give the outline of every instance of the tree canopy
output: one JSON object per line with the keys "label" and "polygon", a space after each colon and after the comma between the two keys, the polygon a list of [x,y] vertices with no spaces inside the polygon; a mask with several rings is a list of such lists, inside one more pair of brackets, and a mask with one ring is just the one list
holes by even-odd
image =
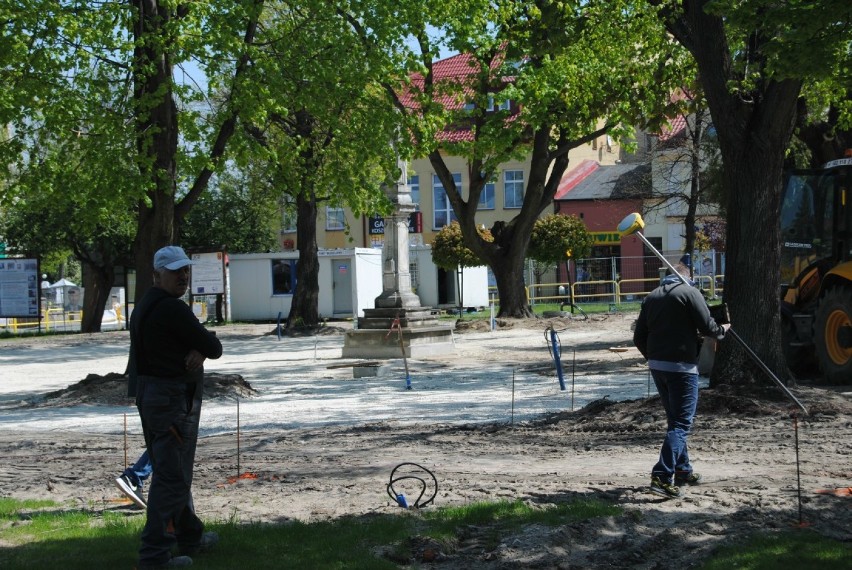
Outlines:
{"label": "tree canopy", "polygon": [[[433,261],[437,267],[447,270],[455,270],[460,267],[475,267],[484,265],[483,260],[477,256],[465,246],[464,240],[458,223],[453,221],[450,225],[446,226],[439,231],[432,243],[431,253]],[[480,235],[482,239],[487,240],[491,239],[490,232],[486,229],[480,229]]]}
{"label": "tree canopy", "polygon": [[[601,1],[504,0],[498,3],[449,1],[426,7],[420,2],[400,2],[395,10],[359,10],[360,4],[349,5],[351,26],[360,33],[365,45],[393,52],[383,86],[403,117],[412,155],[428,157],[443,186],[468,248],[492,267],[500,293],[500,316],[531,316],[523,284],[524,261],[534,221],[550,205],[568,164],[568,151],[606,134],[619,139],[633,133],[634,124],[648,124],[651,118],[661,116],[657,108],[668,103],[668,90],[678,71],[670,54],[678,48],[666,38],[653,11],[645,3]],[[491,229],[493,241],[484,241],[478,235],[476,214],[482,189],[507,161],[528,159],[531,167],[525,174],[522,204],[514,217],[496,223]],[[447,76],[436,71],[435,59],[440,43],[460,53],[457,72]],[[464,157],[469,177],[464,188],[457,187],[444,156]],[[404,41],[407,37],[415,38],[415,48]],[[510,101],[509,105],[496,105],[496,101]]]}
{"label": "tree canopy", "polygon": [[[804,86],[835,77],[848,88],[852,61],[852,4],[843,0],[774,2],[766,0],[684,0],[672,2],[652,0],[671,34],[694,56],[718,137],[727,199],[727,261],[724,297],[730,308],[733,324],[756,353],[776,371],[785,367],[781,346],[779,299],[779,224],[770,222],[779,219],[782,188],[782,171]],[[724,343],[710,382],[752,380],[759,375],[740,352]],[[770,223],[754,223],[766,219]]]}
{"label": "tree canopy", "polygon": [[554,265],[570,259],[581,259],[587,257],[591,251],[594,241],[583,222],[577,217],[573,215],[560,215],[552,214],[536,220],[532,232],[529,251],[529,257],[541,263]]}

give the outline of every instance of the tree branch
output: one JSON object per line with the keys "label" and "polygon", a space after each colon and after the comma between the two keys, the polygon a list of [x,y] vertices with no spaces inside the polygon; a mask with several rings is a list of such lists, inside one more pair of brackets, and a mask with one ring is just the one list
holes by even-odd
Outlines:
{"label": "tree branch", "polygon": [[[251,57],[247,49],[240,57],[236,67],[230,92],[226,104],[230,109],[220,128],[210,151],[208,164],[214,165],[204,167],[197,177],[189,191],[183,199],[175,205],[175,220],[178,222],[184,218],[206,188],[213,173],[222,160],[228,142],[234,133],[240,110],[234,103],[239,87],[239,82],[251,63]],[[247,47],[252,47],[257,30],[259,18],[263,10],[264,0],[255,0],[255,9],[247,23],[243,44]]]}

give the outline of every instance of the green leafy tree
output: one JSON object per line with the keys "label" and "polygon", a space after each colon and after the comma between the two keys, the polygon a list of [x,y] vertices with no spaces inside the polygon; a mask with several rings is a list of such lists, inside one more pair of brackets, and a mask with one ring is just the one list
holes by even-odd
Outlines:
{"label": "green leafy tree", "polygon": [[[206,188],[211,175],[222,166],[228,141],[233,135],[246,90],[240,84],[252,55],[251,49],[263,0],[248,0],[229,3],[146,0],[112,3],[35,1],[11,5],[3,17],[4,33],[0,42],[0,78],[5,86],[0,99],[0,124],[9,125],[10,138],[0,146],[0,162],[9,180],[37,167],[43,150],[76,148],[87,157],[85,167],[98,175],[97,191],[108,191],[103,198],[84,186],[74,188],[75,196],[83,205],[110,197],[136,215],[132,254],[137,270],[137,300],[151,284],[153,252],[176,239],[178,226]],[[193,67],[207,79],[201,84],[176,78],[176,66],[191,76]],[[6,195],[4,207],[20,197]],[[7,189],[26,189],[26,185],[10,185]],[[86,209],[87,216],[99,210]]]}
{"label": "green leafy tree", "polygon": [[125,265],[130,256],[130,245],[134,230],[134,218],[126,202],[122,204],[120,196],[112,198],[97,172],[86,167],[86,155],[82,148],[54,148],[42,152],[35,168],[27,169],[15,178],[8,190],[8,195],[15,196],[7,207],[0,223],[0,232],[16,250],[30,256],[45,257],[70,252],[82,265],[82,285],[85,291],[81,328],[83,332],[100,332],[103,313],[115,278],[116,265]]}
{"label": "green leafy tree", "polygon": [[[459,268],[483,266],[484,261],[466,246],[460,227],[456,221],[438,231],[431,245],[432,260],[437,267],[447,270],[455,270]],[[479,229],[481,239],[488,241],[491,239],[490,232],[486,229]]]}
{"label": "green leafy tree", "polygon": [[390,205],[382,190],[382,182],[397,179],[397,158],[394,147],[398,127],[396,114],[376,87],[374,66],[357,37],[324,2],[277,3],[271,11],[262,36],[261,57],[251,71],[251,76],[268,85],[267,97],[275,96],[278,105],[266,106],[264,113],[253,114],[239,153],[245,160],[266,165],[268,183],[296,213],[296,246],[299,252],[296,287],[287,323],[313,325],[318,323],[319,267],[317,237],[317,221],[324,206],[348,207],[357,214],[387,212]]}
{"label": "green leafy tree", "polygon": [[[244,78],[252,60],[254,42],[263,8],[263,0],[247,0],[230,4],[179,2],[163,0],[130,0],[129,24],[133,50],[130,68],[132,80],[132,109],[137,163],[144,193],[138,203],[138,223],[134,246],[137,276],[136,300],[140,299],[151,282],[152,270],[150,261],[157,249],[174,241],[178,234],[177,228],[203,193],[213,173],[222,167],[227,145],[235,131],[240,111],[248,90],[258,88],[244,83]],[[174,62],[189,62],[193,57],[201,62],[209,83],[210,92],[220,98],[203,124],[199,113],[181,113],[177,103],[181,95],[198,96],[176,82]],[[179,144],[181,138],[209,143],[194,153]],[[185,186],[180,186],[181,174],[193,181]],[[186,170],[179,168],[179,162],[187,154]]]}
{"label": "green leafy tree", "polygon": [[[782,168],[795,123],[797,108],[804,85],[834,76],[848,84],[852,60],[852,4],[844,0],[771,2],[764,0],[683,0],[670,2],[654,1],[668,30],[694,56],[719,141],[727,199],[727,266],[724,297],[730,308],[733,324],[750,347],[774,370],[784,370],[778,296],[780,236],[778,223],[761,223],[779,219],[782,189]],[[718,355],[710,384],[748,382],[760,375],[741,352],[726,342]]]}
{"label": "green leafy tree", "polygon": [[582,221],[574,215],[569,216],[553,214],[537,219],[533,228],[528,256],[539,262],[551,265],[555,265],[568,259],[581,259],[586,257],[590,254],[593,244],[593,238]]}
{"label": "green leafy tree", "polygon": [[210,190],[200,197],[199,201],[182,223],[180,244],[188,248],[222,248],[231,253],[246,253],[279,250],[278,238],[282,217],[279,197],[267,186],[252,179],[251,174],[228,170],[217,176]]}
{"label": "green leafy tree", "polygon": [[[401,114],[414,155],[427,156],[446,192],[468,248],[492,268],[500,295],[500,317],[532,317],[524,289],[525,260],[534,221],[550,205],[569,162],[568,151],[606,134],[620,140],[636,126],[659,114],[653,107],[667,103],[670,86],[679,73],[671,54],[678,50],[665,35],[653,12],[644,3],[613,1],[506,0],[498,2],[452,0],[438,3],[401,2],[379,8],[352,3],[350,21],[368,47],[392,53],[382,85]],[[496,222],[491,229],[493,241],[484,241],[477,232],[476,214],[481,191],[505,162],[526,158],[530,160],[521,207],[512,219]],[[465,56],[469,73],[451,79],[436,77],[433,62],[442,45]],[[463,156],[470,174],[467,188],[457,187],[444,157]],[[511,110],[494,110],[494,100],[511,100]]]}
{"label": "green leafy tree", "polygon": [[843,157],[848,149],[852,148],[852,82],[847,74],[845,78],[841,75],[833,75],[815,83],[805,84],[797,109],[796,126],[791,151],[788,155],[788,165],[800,168],[820,168],[827,162]]}

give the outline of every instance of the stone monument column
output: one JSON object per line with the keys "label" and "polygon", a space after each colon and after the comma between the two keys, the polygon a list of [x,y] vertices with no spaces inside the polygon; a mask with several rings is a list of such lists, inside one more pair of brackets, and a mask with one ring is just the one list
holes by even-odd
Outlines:
{"label": "stone monument column", "polygon": [[383,262],[383,291],[375,300],[375,308],[417,308],[421,306],[419,297],[412,291],[409,261],[409,217],[416,209],[412,201],[407,179],[406,163],[398,158],[398,164],[401,174],[395,185],[385,187],[386,194],[394,205],[394,211],[384,218],[384,239],[382,256]]}
{"label": "stone monument column", "polygon": [[386,187],[385,191],[394,206],[393,212],[384,218],[384,241],[382,253],[382,277],[383,291],[375,300],[375,308],[364,308],[364,316],[357,319],[357,329],[346,331],[342,354],[343,358],[397,358],[448,353],[454,350],[451,327],[439,322],[437,312],[428,307],[422,307],[419,298],[412,289],[409,262],[408,216],[415,211],[407,181],[407,172],[405,162],[398,158],[400,176],[396,183]]}

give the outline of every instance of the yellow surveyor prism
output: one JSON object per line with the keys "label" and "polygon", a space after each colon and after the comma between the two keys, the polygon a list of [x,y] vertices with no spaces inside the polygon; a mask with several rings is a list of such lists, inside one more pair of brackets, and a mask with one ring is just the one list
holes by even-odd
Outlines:
{"label": "yellow surveyor prism", "polygon": [[624,237],[644,228],[644,222],[640,214],[634,212],[625,217],[619,224],[617,229],[622,237]]}
{"label": "yellow surveyor prism", "polygon": [[685,285],[692,286],[692,284],[682,275],[673,266],[645,237],[640,230],[645,226],[642,216],[638,213],[634,212],[626,216],[619,224],[617,229],[622,238],[635,233],[651,251],[667,266],[671,273],[678,276]]}

